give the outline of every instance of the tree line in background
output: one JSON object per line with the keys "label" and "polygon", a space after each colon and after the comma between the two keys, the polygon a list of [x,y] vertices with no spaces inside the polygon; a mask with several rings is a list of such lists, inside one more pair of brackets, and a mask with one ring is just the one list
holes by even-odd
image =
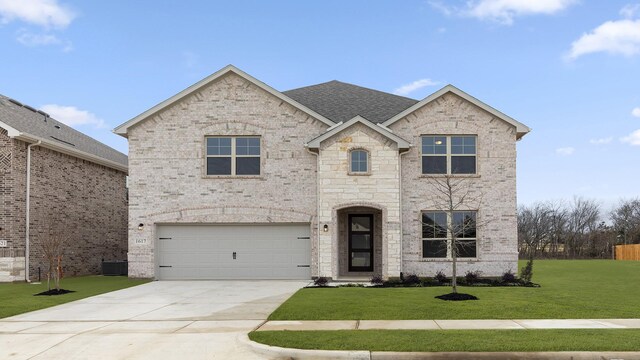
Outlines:
{"label": "tree line in background", "polygon": [[602,210],[602,206],[595,200],[576,197],[571,201],[555,201],[541,202],[530,205],[520,206],[518,210],[518,244],[520,257],[525,259],[542,258],[561,258],[565,259],[586,258],[602,258],[611,259],[614,254],[613,246],[625,244],[640,244],[640,198],[620,200],[609,214]]}

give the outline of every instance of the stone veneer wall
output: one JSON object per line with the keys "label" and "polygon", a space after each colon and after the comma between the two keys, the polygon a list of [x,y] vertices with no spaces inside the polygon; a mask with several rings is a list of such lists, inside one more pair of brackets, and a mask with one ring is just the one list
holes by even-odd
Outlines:
{"label": "stone veneer wall", "polygon": [[[134,277],[155,278],[155,225],[165,223],[309,223],[311,228],[312,250],[312,275],[317,276],[317,225],[316,178],[317,156],[305,150],[304,144],[310,139],[324,132],[328,126],[300,111],[235,74],[229,73],[220,79],[129,129],[129,163],[130,183],[129,228],[129,276]],[[205,138],[207,136],[261,135],[261,175],[248,177],[223,176],[219,177],[206,176],[205,161]],[[144,224],[143,230],[137,229],[140,223]]]}
{"label": "stone veneer wall", "polygon": [[499,119],[452,93],[448,93],[388,127],[393,131],[414,145],[409,152],[402,156],[403,258],[402,268],[405,273],[414,273],[425,276],[432,276],[439,270],[451,274],[451,261],[422,259],[421,223],[420,214],[422,210],[435,210],[443,205],[434,202],[432,185],[421,174],[421,135],[438,135],[477,134],[477,166],[478,176],[470,177],[475,194],[483,193],[483,200],[478,213],[479,221],[488,223],[478,231],[478,260],[459,260],[458,273],[462,275],[467,271],[481,270],[483,276],[498,276],[509,269],[517,273],[516,166],[516,136],[515,127]]}
{"label": "stone veneer wall", "polygon": [[[340,261],[347,261],[341,258],[338,240],[339,234],[337,212],[348,207],[371,207],[379,209],[382,213],[382,276],[399,276],[400,268],[400,201],[399,155],[397,146],[394,142],[361,124],[355,124],[330,138],[323,141],[320,148],[318,180],[319,186],[319,223],[321,227],[327,224],[330,230],[319,234],[320,252],[320,276],[336,278],[340,273]],[[364,149],[370,152],[370,175],[349,175],[349,152],[353,149]]]}
{"label": "stone veneer wall", "polygon": [[[47,228],[63,231],[66,241],[62,264],[66,276],[100,274],[100,260],[124,260],[126,256],[126,231],[127,209],[125,173],[44,148],[35,145],[32,150],[30,253],[30,280],[37,280],[39,266],[44,278],[46,269],[40,242]],[[10,148],[11,158],[11,170],[0,180],[1,198],[3,204],[0,239],[8,241],[8,247],[0,250],[0,276],[4,269],[12,269],[12,278],[4,277],[0,281],[24,281],[26,166],[27,143],[8,138],[4,132],[0,134],[0,151],[5,152]]]}

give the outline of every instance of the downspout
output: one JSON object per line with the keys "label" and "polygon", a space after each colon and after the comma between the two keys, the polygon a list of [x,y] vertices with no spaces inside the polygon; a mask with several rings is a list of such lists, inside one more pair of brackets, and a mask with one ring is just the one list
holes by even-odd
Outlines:
{"label": "downspout", "polygon": [[320,233],[321,231],[319,219],[320,211],[320,200],[319,195],[320,195],[319,172],[320,162],[319,155],[319,151],[317,153],[310,150],[306,143],[304,148],[310,153],[316,156],[317,161],[316,168],[316,201],[317,205],[316,214],[317,232],[316,237],[316,247],[317,277],[320,277]]}
{"label": "downspout", "polygon": [[26,200],[25,207],[26,213],[25,236],[25,280],[28,284],[30,281],[29,271],[30,245],[30,193],[31,171],[31,147],[41,145],[41,140],[27,146],[26,183]]}
{"label": "downspout", "polygon": [[400,264],[400,273],[403,269],[403,234],[404,236],[403,229],[403,203],[402,198],[403,200],[402,181],[403,183],[402,174],[402,156],[407,154],[411,150],[409,149],[399,153],[399,200],[400,213],[399,220],[400,234],[400,254],[399,258]]}

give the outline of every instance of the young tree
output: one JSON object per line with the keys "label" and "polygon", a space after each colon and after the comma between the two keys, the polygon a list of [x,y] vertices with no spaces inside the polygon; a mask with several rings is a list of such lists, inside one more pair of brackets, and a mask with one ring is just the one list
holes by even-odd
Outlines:
{"label": "young tree", "polygon": [[446,223],[432,224],[426,223],[426,225],[434,225],[434,229],[438,229],[442,232],[446,231],[446,237],[449,241],[450,247],[452,270],[452,292],[457,295],[457,262],[460,255],[476,249],[477,241],[464,239],[475,239],[477,230],[487,224],[488,220],[478,221],[477,212],[482,203],[483,194],[478,188],[473,186],[473,182],[468,178],[449,175],[427,178],[434,192],[436,210],[446,213]]}
{"label": "young tree", "polygon": [[65,237],[62,231],[56,230],[49,226],[46,231],[41,236],[40,242],[44,258],[47,262],[47,279],[48,291],[52,290],[51,281],[52,279],[56,291],[60,291],[60,281],[63,277],[62,264],[63,254],[65,242]]}

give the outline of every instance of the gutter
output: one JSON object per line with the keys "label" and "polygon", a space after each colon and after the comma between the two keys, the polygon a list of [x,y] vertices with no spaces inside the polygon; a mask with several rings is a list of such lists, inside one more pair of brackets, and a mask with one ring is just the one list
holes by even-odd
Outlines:
{"label": "gutter", "polygon": [[42,147],[45,147],[56,151],[65,154],[84,160],[123,172],[128,173],[128,166],[120,164],[110,160],[105,159],[83,151],[72,148],[66,145],[56,143],[40,137],[24,133],[19,133],[11,138],[27,142],[36,142],[40,143]]}
{"label": "gutter", "polygon": [[30,281],[29,271],[30,245],[30,194],[31,172],[31,148],[43,144],[39,139],[36,143],[29,144],[27,147],[27,153],[26,176],[26,202],[25,208],[26,213],[25,236],[25,280],[28,284]]}

